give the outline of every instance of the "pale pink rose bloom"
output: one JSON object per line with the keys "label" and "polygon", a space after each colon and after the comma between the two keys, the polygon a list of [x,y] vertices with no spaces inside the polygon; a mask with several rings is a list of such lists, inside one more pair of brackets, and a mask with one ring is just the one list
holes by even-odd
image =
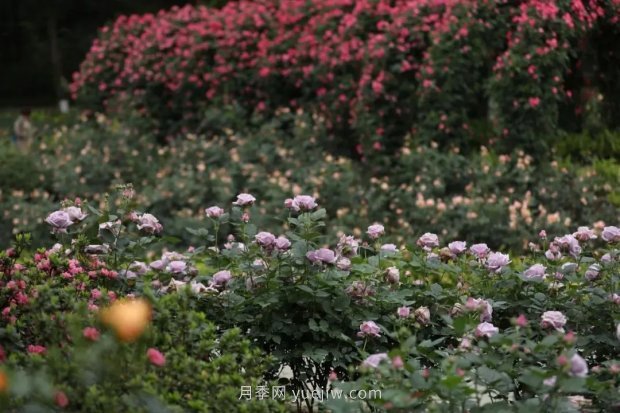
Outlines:
{"label": "pale pink rose bloom", "polygon": [[364,321],[360,326],[360,331],[356,334],[360,337],[380,337],[380,328],[375,322],[371,321]]}
{"label": "pale pink rose bloom", "polygon": [[219,218],[225,213],[224,209],[221,208],[217,206],[212,206],[206,209],[205,210],[206,216],[209,218],[215,219]]}
{"label": "pale pink rose bloom", "polygon": [[377,368],[380,364],[382,361],[386,361],[389,360],[389,356],[385,353],[378,353],[369,356],[362,362],[362,366],[369,368]]}
{"label": "pale pink rose bloom", "polygon": [[620,241],[620,228],[613,226],[606,226],[603,230],[601,236],[603,240],[607,242],[612,243]]}
{"label": "pale pink rose bloom", "polygon": [[385,231],[384,226],[380,224],[374,224],[370,226],[369,226],[367,230],[367,233],[371,239],[376,239],[383,235]]}
{"label": "pale pink rose bloom", "polygon": [[475,331],[476,338],[477,337],[491,337],[496,334],[499,333],[499,329],[492,324],[487,322],[481,322],[477,327]]}
{"label": "pale pink rose bloom", "polygon": [[249,206],[253,204],[256,200],[256,198],[250,194],[244,193],[242,193],[237,196],[237,200],[232,204],[239,206]]}
{"label": "pale pink rose bloom", "polygon": [[553,328],[560,332],[564,332],[563,328],[567,321],[567,319],[564,314],[558,311],[547,311],[542,314],[541,319],[541,326],[544,328]]}

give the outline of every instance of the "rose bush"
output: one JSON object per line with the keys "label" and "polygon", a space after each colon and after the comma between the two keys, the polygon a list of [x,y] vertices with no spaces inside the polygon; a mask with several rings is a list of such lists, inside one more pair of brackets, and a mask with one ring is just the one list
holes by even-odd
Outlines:
{"label": "rose bush", "polygon": [[[36,179],[42,180],[37,189],[17,190],[19,182],[8,183],[15,186],[0,193],[2,212],[0,242],[7,247],[12,231],[23,230],[31,232],[38,245],[47,245],[49,234],[41,223],[57,201],[83,196],[97,206],[104,204],[103,193],[112,191],[115,186],[131,179],[139,190],[136,197],[146,210],[156,216],[167,229],[166,233],[180,238],[186,246],[197,240],[184,228],[196,226],[205,216],[205,205],[223,205],[235,199],[238,193],[248,191],[255,195],[261,211],[272,210],[294,194],[311,193],[332,213],[325,228],[334,236],[346,232],[361,236],[370,224],[379,223],[385,226],[389,242],[402,241],[424,232],[437,233],[444,238],[474,241],[482,239],[494,248],[504,247],[517,251],[523,250],[542,227],[557,233],[582,225],[591,226],[615,221],[620,200],[618,166],[611,161],[581,164],[560,159],[550,164],[535,164],[532,154],[518,152],[510,155],[500,155],[483,147],[475,155],[446,152],[432,145],[420,146],[408,139],[388,170],[371,162],[360,163],[326,153],[317,142],[325,132],[306,112],[284,112],[269,121],[258,117],[253,125],[231,130],[223,126],[218,132],[207,136],[192,136],[160,147],[151,136],[139,133],[129,124],[101,116],[97,123],[81,122],[69,128],[60,129],[44,140],[32,153],[40,171]],[[255,221],[263,229],[276,234],[282,230],[281,222],[257,214]],[[226,118],[229,111],[223,110],[217,118]]]}
{"label": "rose bush", "polygon": [[[324,143],[335,150],[372,157],[378,151],[391,154],[402,145],[403,137],[414,129],[417,142],[437,141],[441,146],[477,150],[477,142],[490,127],[499,149],[518,148],[543,156],[558,128],[571,131],[588,125],[588,113],[595,112],[601,124],[615,127],[614,102],[618,90],[613,39],[618,39],[617,18],[620,4],[617,0],[529,1],[518,2],[460,1],[309,1],[231,1],[220,9],[188,6],[141,16],[120,16],[116,22],[103,28],[74,79],[72,90],[78,99],[112,111],[129,111],[142,118],[163,137],[209,125],[203,115],[205,108],[231,103],[252,112],[272,114],[282,107],[300,107],[326,119],[332,140]],[[597,64],[596,74],[586,69]]]}
{"label": "rose bush", "polygon": [[[166,226],[155,231],[143,221],[158,222],[141,209],[131,186],[121,186],[100,209],[85,201],[66,203],[48,215],[53,218],[69,210],[75,219],[60,232],[55,218],[45,224],[60,241],[54,248],[39,250],[31,259],[24,255],[30,239],[22,234],[0,258],[0,296],[3,320],[0,377],[0,395],[9,406],[31,405],[94,411],[100,408],[211,411],[219,406],[242,411],[271,411],[287,407],[268,400],[239,401],[239,387],[279,381],[289,392],[338,389],[381,389],[381,396],[365,401],[374,408],[397,411],[468,409],[474,411],[497,409],[569,410],[579,401],[602,411],[618,407],[619,368],[617,327],[620,320],[620,228],[608,225],[601,229],[581,228],[558,237],[542,231],[526,254],[516,255],[493,250],[483,243],[449,242],[435,233],[424,233],[397,245],[385,243],[390,231],[375,223],[363,235],[332,238],[325,230],[326,211],[314,196],[282,197],[280,207],[268,211],[283,218],[287,228],[273,234],[257,226],[261,199],[246,192],[224,204],[204,206],[219,213],[203,217],[203,224],[189,229],[201,242],[184,251],[161,250]],[[356,411],[356,401],[331,400],[327,405],[336,411]],[[297,399],[297,409],[315,409],[316,399]]]}

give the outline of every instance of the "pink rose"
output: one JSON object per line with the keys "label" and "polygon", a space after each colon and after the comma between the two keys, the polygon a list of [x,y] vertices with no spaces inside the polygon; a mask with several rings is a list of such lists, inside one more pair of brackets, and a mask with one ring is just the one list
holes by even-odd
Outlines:
{"label": "pink rose", "polygon": [[385,353],[379,353],[368,356],[362,363],[362,366],[369,368],[377,368],[382,361],[386,361],[389,360],[389,356]]}
{"label": "pink rose", "polygon": [[341,270],[345,271],[349,271],[351,267],[351,260],[345,257],[341,257],[337,260],[336,265],[336,267]]}
{"label": "pink rose", "polygon": [[206,215],[208,218],[215,219],[220,218],[225,212],[225,210],[217,206],[212,206],[206,209],[205,210]]}
{"label": "pink rose", "polygon": [[401,307],[400,306],[397,310],[397,313],[398,317],[403,318],[407,318],[410,316],[411,310],[409,307],[405,306]]}
{"label": "pink rose", "polygon": [[439,240],[437,235],[435,234],[429,233],[425,233],[417,240],[416,244],[421,247],[428,249],[439,246]]}
{"label": "pink rose", "polygon": [[71,206],[63,209],[63,211],[67,213],[69,216],[72,222],[79,222],[85,219],[88,216],[81,209],[81,208],[75,206]]}
{"label": "pink rose", "polygon": [[285,206],[290,209],[296,211],[309,211],[317,207],[318,205],[316,202],[314,197],[307,195],[297,195],[292,200],[288,199],[285,202]]}
{"label": "pink rose", "polygon": [[560,332],[564,332],[563,328],[567,321],[567,319],[564,314],[558,311],[547,311],[542,314],[541,319],[541,326],[544,328],[553,328]]}
{"label": "pink rose", "polygon": [[380,328],[375,322],[371,321],[364,321],[360,326],[360,331],[356,334],[360,337],[380,337]]}
{"label": "pink rose", "polygon": [[578,240],[584,242],[592,239],[596,239],[597,237],[594,233],[594,231],[585,226],[578,227],[578,229],[575,233],[571,234]]}
{"label": "pink rose", "polygon": [[67,228],[74,223],[71,219],[70,215],[64,211],[55,211],[48,216],[45,221],[52,226],[52,231],[55,233],[66,233]]}
{"label": "pink rose", "polygon": [[578,377],[586,377],[588,373],[588,366],[586,362],[582,357],[575,353],[570,360],[570,375]]}
{"label": "pink rose", "polygon": [[491,322],[492,318],[493,309],[491,305],[488,301],[481,298],[476,299],[469,297],[465,305],[465,308],[470,311],[480,311],[480,322]]}
{"label": "pink rose", "polygon": [[603,240],[609,243],[614,243],[620,241],[620,228],[613,226],[605,226],[602,232],[602,236],[601,236]]}
{"label": "pink rose", "polygon": [[156,217],[151,214],[146,213],[139,216],[137,226],[139,230],[143,230],[150,234],[156,234],[161,232],[163,228]]}
{"label": "pink rose", "polygon": [[542,279],[545,277],[545,273],[546,267],[541,264],[534,264],[526,270],[524,271],[523,275],[525,278],[532,279]]}
{"label": "pink rose", "polygon": [[152,364],[158,367],[163,367],[166,363],[166,358],[161,352],[154,348],[149,348],[147,351],[147,356],[151,364]]}
{"label": "pink rose", "polygon": [[486,263],[486,267],[491,271],[497,273],[501,272],[505,266],[509,265],[510,261],[509,256],[510,255],[497,252],[489,254]]}
{"label": "pink rose", "polygon": [[290,240],[283,236],[279,236],[275,241],[275,246],[278,250],[282,251],[286,251],[291,248],[291,244]]}
{"label": "pink rose", "polygon": [[429,307],[421,306],[414,311],[414,316],[419,323],[425,326],[429,324],[431,315],[430,314],[430,310],[427,308]]}
{"label": "pink rose", "polygon": [[45,354],[46,350],[46,347],[38,345],[28,345],[27,349],[28,353],[33,354]]}
{"label": "pink rose", "polygon": [[380,248],[381,251],[388,252],[397,252],[397,246],[394,244],[389,243],[387,244],[383,244]]}
{"label": "pink rose", "polygon": [[233,205],[242,206],[251,206],[256,200],[256,198],[250,194],[244,193],[242,193],[237,196],[237,200],[233,203]]}
{"label": "pink rose", "polygon": [[87,339],[94,342],[99,340],[100,336],[100,334],[98,330],[94,327],[85,327],[83,331],[83,336]]}
{"label": "pink rose", "polygon": [[367,230],[367,233],[371,239],[376,239],[383,235],[385,231],[384,226],[380,224],[374,224],[370,226],[369,226]]}
{"label": "pink rose", "polygon": [[465,252],[467,248],[466,246],[466,242],[460,241],[455,241],[448,244],[448,248],[451,253],[455,255],[459,255]]}
{"label": "pink rose", "polygon": [[187,266],[186,262],[182,261],[173,261],[169,263],[167,267],[167,271],[174,274],[183,274],[187,268]]}
{"label": "pink rose", "polygon": [[232,275],[230,271],[224,270],[223,270],[214,274],[211,281],[214,286],[219,287],[223,287],[232,279]]}
{"label": "pink rose", "polygon": [[398,284],[400,280],[400,273],[398,268],[394,267],[388,267],[386,271],[386,279],[388,283],[393,284]]}
{"label": "pink rose", "polygon": [[271,248],[275,242],[276,239],[274,235],[268,232],[259,232],[255,237],[256,242],[261,246],[265,248]]}
{"label": "pink rose", "polygon": [[496,334],[499,333],[499,329],[492,324],[487,322],[481,322],[477,327],[475,331],[475,336],[478,337],[491,337]]}
{"label": "pink rose", "polygon": [[335,252],[327,248],[319,248],[321,249],[307,252],[306,256],[311,262],[316,263],[320,262],[328,264],[332,264],[336,262],[336,257]]}
{"label": "pink rose", "polygon": [[481,244],[476,244],[472,245],[468,250],[478,258],[481,259],[485,258],[490,251],[486,243],[479,243]]}
{"label": "pink rose", "polygon": [[359,245],[359,241],[352,236],[341,235],[339,242],[338,241],[337,250],[341,256],[349,257],[349,258],[356,255],[358,250]]}

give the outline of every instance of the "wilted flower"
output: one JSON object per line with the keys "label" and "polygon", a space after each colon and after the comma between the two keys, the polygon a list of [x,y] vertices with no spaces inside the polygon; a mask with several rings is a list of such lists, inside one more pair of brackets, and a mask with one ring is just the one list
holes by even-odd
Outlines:
{"label": "wilted flower", "polygon": [[570,375],[578,377],[586,377],[588,373],[588,367],[586,361],[582,357],[575,353],[570,360]]}
{"label": "wilted flower", "polygon": [[510,255],[497,252],[489,254],[486,263],[486,267],[491,271],[497,273],[501,272],[505,266],[509,265],[510,261],[509,256]]}
{"label": "wilted flower", "polygon": [[52,226],[52,231],[55,233],[66,233],[67,228],[74,223],[71,219],[70,215],[64,211],[55,211],[48,216],[45,221]]}
{"label": "wilted flower", "polygon": [[603,230],[601,236],[603,240],[607,242],[612,243],[620,241],[620,228],[613,226],[606,226]]}
{"label": "wilted flower", "polygon": [[69,216],[72,222],[79,222],[85,219],[88,216],[81,209],[81,208],[75,206],[71,206],[69,207],[63,208],[63,211],[67,213]]}
{"label": "wilted flower", "polygon": [[146,213],[139,216],[137,226],[139,230],[143,230],[150,234],[157,234],[161,232],[163,228],[159,221],[156,217],[151,214]]}
{"label": "wilted flower", "polygon": [[576,232],[572,234],[577,240],[584,242],[592,239],[596,239],[597,237],[594,232],[594,231],[585,226],[580,226]]}
{"label": "wilted flower", "polygon": [[354,298],[359,299],[374,295],[374,291],[371,286],[367,286],[363,281],[355,281],[346,289],[346,293],[350,296]]}
{"label": "wilted flower", "polygon": [[351,267],[351,260],[345,257],[341,257],[337,260],[336,265],[336,267],[341,270],[345,271],[349,271]]}
{"label": "wilted flower", "polygon": [[360,331],[356,334],[360,337],[380,337],[380,328],[375,322],[371,321],[364,321],[360,326]]}
{"label": "wilted flower", "polygon": [[558,245],[560,249],[567,250],[572,257],[577,257],[582,253],[582,249],[577,240],[573,235],[568,234],[561,237],[556,237],[553,242]]}
{"label": "wilted flower", "polygon": [[121,223],[120,219],[115,221],[110,221],[102,223],[99,226],[99,233],[100,237],[103,231],[107,231],[111,233],[113,236],[118,237],[120,234],[121,227]]}
{"label": "wilted flower", "polygon": [[422,306],[421,306],[414,311],[414,316],[419,323],[423,325],[428,325],[430,322],[431,315],[429,310],[428,307]]}
{"label": "wilted flower", "polygon": [[385,353],[379,353],[368,356],[362,363],[362,366],[369,368],[377,368],[382,361],[386,361],[389,360],[389,356]]}
{"label": "wilted flower", "polygon": [[394,267],[388,267],[386,271],[386,279],[388,283],[393,284],[398,284],[400,280],[400,273],[398,268]]}
{"label": "wilted flower", "polygon": [[206,209],[205,210],[206,216],[209,218],[216,219],[221,217],[225,212],[225,210],[217,206],[212,206]]}
{"label": "wilted flower", "polygon": [[470,252],[480,259],[484,259],[490,251],[486,243],[479,243],[479,244],[475,244],[470,247],[469,250]]}
{"label": "wilted flower", "polygon": [[233,205],[242,206],[249,206],[253,204],[256,200],[256,198],[250,194],[244,193],[242,193],[237,196],[237,200],[233,202]]}
{"label": "wilted flower", "polygon": [[88,254],[98,255],[101,254],[105,254],[109,253],[110,249],[108,244],[103,244],[101,245],[89,245],[85,247],[84,252]]}
{"label": "wilted flower", "polygon": [[340,255],[350,258],[356,255],[358,250],[359,245],[359,241],[352,236],[348,236],[342,235],[339,240],[337,247],[337,250]]}
{"label": "wilted flower", "polygon": [[541,321],[541,326],[544,328],[553,328],[560,332],[564,332],[563,328],[567,321],[567,320],[563,313],[556,311],[547,311],[542,314]]}
{"label": "wilted flower", "polygon": [[421,247],[425,249],[428,249],[439,246],[439,240],[437,235],[432,233],[425,233],[417,240],[416,244]]}
{"label": "wilted flower", "polygon": [[370,226],[369,226],[367,230],[367,233],[371,239],[376,239],[383,235],[385,231],[384,226],[380,224],[374,224]]}
{"label": "wilted flower", "polygon": [[465,305],[465,308],[470,311],[480,311],[480,322],[491,322],[492,318],[493,309],[491,305],[488,301],[481,298],[476,299],[469,297]]}
{"label": "wilted flower", "polygon": [[297,195],[293,199],[289,199],[285,200],[285,207],[292,210],[297,211],[309,211],[317,207],[318,205],[316,202],[314,197],[307,195]]}
{"label": "wilted flower", "polygon": [[592,281],[596,280],[599,276],[601,269],[602,269],[600,265],[596,264],[591,264],[585,273],[585,277],[588,281]]}
{"label": "wilted flower", "polygon": [[477,327],[475,331],[476,338],[477,337],[491,337],[496,334],[499,333],[499,329],[492,324],[487,322],[481,322]]}

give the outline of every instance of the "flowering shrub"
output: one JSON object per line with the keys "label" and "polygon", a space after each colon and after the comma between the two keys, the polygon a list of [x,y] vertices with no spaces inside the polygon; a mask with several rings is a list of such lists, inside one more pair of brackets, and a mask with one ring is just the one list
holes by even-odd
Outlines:
{"label": "flowering shrub", "polygon": [[[538,411],[569,410],[571,403],[584,403],[606,411],[618,405],[619,339],[620,228],[608,225],[599,230],[585,227],[559,237],[541,231],[528,254],[517,256],[494,250],[484,243],[450,242],[431,232],[399,245],[384,242],[389,231],[377,222],[359,236],[343,235],[336,239],[322,235],[327,212],[312,195],[291,196],[269,214],[281,214],[289,229],[274,234],[254,225],[261,199],[250,193],[237,194],[229,209],[224,205],[205,205],[204,223],[189,230],[202,241],[184,252],[160,249],[166,229],[155,216],[142,212],[132,186],[120,186],[101,210],[85,201],[63,203],[61,209],[48,213],[45,224],[60,242],[52,248],[38,250],[32,259],[23,256],[31,237],[19,235],[14,246],[0,255],[0,303],[4,325],[0,355],[0,395],[9,406],[33,405],[88,411],[138,409],[153,411],[173,407],[195,411],[231,410],[248,411],[274,411],[285,406],[266,400],[239,401],[239,387],[277,380],[290,391],[344,388],[385,390],[378,398],[366,401],[375,408],[399,411],[492,408],[526,408]],[[359,411],[356,403],[332,400],[330,406],[338,411]],[[297,399],[297,409],[314,410],[316,399]]]}
{"label": "flowering shrub", "polygon": [[[114,186],[132,179],[138,189],[137,198],[144,209],[156,216],[167,229],[166,233],[181,239],[186,246],[198,240],[184,228],[196,226],[205,216],[204,203],[223,205],[232,201],[240,191],[255,194],[260,211],[268,211],[281,206],[281,200],[293,194],[310,193],[327,209],[333,212],[326,223],[326,231],[333,236],[346,232],[361,236],[368,225],[376,222],[385,226],[390,242],[401,242],[425,232],[434,232],[445,238],[472,241],[483,239],[494,248],[502,246],[518,251],[524,249],[542,227],[557,233],[575,227],[616,220],[619,201],[617,168],[600,169],[598,165],[580,165],[561,161],[544,164],[535,164],[532,154],[517,152],[511,155],[498,155],[483,148],[478,153],[467,155],[443,151],[432,146],[418,146],[408,138],[388,170],[372,162],[360,163],[326,153],[318,142],[325,130],[318,124],[312,124],[310,116],[300,111],[295,114],[284,112],[267,122],[232,130],[226,128],[205,137],[192,135],[164,146],[158,146],[152,136],[135,132],[130,125],[102,117],[97,124],[81,122],[68,129],[59,129],[30,154],[41,172],[33,178],[42,180],[37,189],[19,191],[20,182],[6,181],[11,187],[0,194],[2,212],[0,242],[7,247],[12,231],[31,231],[38,246],[47,244],[49,233],[42,224],[45,214],[60,200],[82,196],[100,208],[105,201],[103,193],[113,191]],[[258,215],[253,218],[260,227],[273,233],[282,232],[282,222]],[[225,118],[229,113],[225,111],[214,117]]]}
{"label": "flowering shrub", "polygon": [[142,16],[123,16],[102,30],[74,79],[72,91],[80,100],[113,110],[127,107],[156,122],[161,134],[167,135],[198,127],[204,107],[235,103],[251,112],[272,113],[281,107],[301,107],[326,119],[328,127],[336,134],[337,146],[356,150],[368,156],[377,151],[392,153],[412,129],[426,142],[433,140],[444,146],[467,147],[479,123],[490,119],[496,133],[509,149],[518,146],[527,151],[541,151],[558,126],[570,129],[569,120],[559,124],[560,109],[569,108],[579,116],[595,95],[580,92],[587,87],[604,95],[604,101],[613,101],[618,89],[613,63],[613,46],[599,41],[595,53],[605,65],[598,77],[582,73],[582,60],[589,58],[583,46],[589,37],[617,36],[618,0],[492,2],[484,0],[447,2],[432,0],[406,1],[231,1],[220,9],[187,6]]}

